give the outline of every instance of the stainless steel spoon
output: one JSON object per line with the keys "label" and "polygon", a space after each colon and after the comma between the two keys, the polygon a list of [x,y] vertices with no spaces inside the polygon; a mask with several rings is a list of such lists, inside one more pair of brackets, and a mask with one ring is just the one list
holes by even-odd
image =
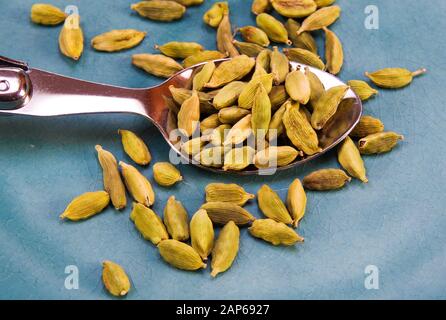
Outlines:
{"label": "stainless steel spoon", "polygon": [[[226,171],[202,166],[181,153],[169,139],[168,128],[168,117],[169,109],[166,103],[166,98],[172,97],[168,87],[172,85],[178,88],[190,88],[193,75],[201,65],[194,66],[180,72],[160,85],[152,88],[136,89],[118,87],[79,80],[28,67],[26,63],[6,58],[0,56],[0,114],[39,116],[56,116],[103,113],[131,113],[143,116],[149,120],[158,128],[169,145],[183,158],[189,162],[203,169],[220,173],[227,173]],[[359,121],[363,110],[361,101],[352,90],[349,90],[337,113],[319,134],[320,144],[324,151],[315,155],[301,159],[285,167],[276,168],[278,170],[285,170],[312,160],[322,155],[344,140]],[[318,76],[327,89],[336,86],[344,84],[341,80],[323,71],[310,67],[311,71]],[[244,175],[259,174],[258,170],[254,168],[235,173]],[[291,67],[304,69],[305,65],[293,62]]]}

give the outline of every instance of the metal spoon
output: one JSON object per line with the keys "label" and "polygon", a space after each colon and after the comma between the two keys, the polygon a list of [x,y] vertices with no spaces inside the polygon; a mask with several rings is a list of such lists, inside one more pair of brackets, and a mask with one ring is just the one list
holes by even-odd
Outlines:
{"label": "metal spoon", "polygon": [[[194,66],[178,73],[160,85],[152,88],[136,89],[118,87],[79,80],[28,67],[26,63],[6,58],[0,56],[0,114],[40,116],[54,116],[105,113],[131,113],[144,116],[158,128],[169,145],[183,158],[194,165],[206,170],[221,173],[225,171],[200,165],[182,153],[175,146],[169,139],[168,128],[168,117],[169,109],[166,103],[166,98],[172,97],[168,87],[172,85],[178,88],[190,88],[193,75],[201,65]],[[297,160],[288,166],[277,168],[277,170],[285,170],[312,160],[322,155],[344,140],[353,129],[359,121],[363,110],[361,101],[352,90],[349,90],[337,113],[323,129],[318,133],[321,147],[323,151],[315,155]],[[344,84],[341,80],[323,71],[310,67],[308,68],[319,77],[326,89]],[[235,173],[247,175],[260,173],[256,168]],[[292,62],[292,68],[305,68],[305,65]]]}

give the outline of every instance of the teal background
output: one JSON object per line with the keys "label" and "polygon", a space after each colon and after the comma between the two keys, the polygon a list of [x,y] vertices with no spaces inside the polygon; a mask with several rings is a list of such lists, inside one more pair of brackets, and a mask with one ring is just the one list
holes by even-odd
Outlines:
{"label": "teal background", "polygon": [[[117,130],[121,128],[131,129],[142,135],[150,147],[154,162],[168,160],[169,148],[153,125],[140,117],[119,115],[77,116],[60,118],[0,117],[0,299],[110,299],[101,282],[101,260],[110,259],[123,265],[132,279],[133,287],[127,299],[446,299],[446,230],[444,181],[446,177],[445,160],[445,56],[446,2],[441,0],[422,2],[415,0],[338,0],[343,10],[342,17],[332,28],[342,39],[345,47],[345,66],[340,76],[344,80],[363,78],[363,73],[385,67],[428,68],[429,74],[415,80],[410,87],[396,91],[381,90],[379,96],[365,104],[365,113],[381,118],[388,129],[404,134],[407,139],[390,154],[365,158],[370,182],[367,186],[355,180],[342,191],[326,193],[308,192],[308,209],[299,231],[306,239],[305,244],[290,248],[276,248],[250,237],[246,229],[242,230],[240,252],[232,268],[216,279],[210,279],[209,270],[193,273],[173,269],[162,261],[155,247],[142,239],[129,219],[129,209],[120,214],[110,209],[87,221],[75,224],[59,221],[58,216],[72,198],[82,193],[102,188],[101,171],[96,159],[95,144],[101,144],[120,159],[129,161],[122,151]],[[78,63],[71,61],[59,54],[57,41],[60,28],[33,25],[28,18],[32,0],[0,1],[0,55],[27,61],[30,66],[88,80],[129,87],[145,87],[159,84],[161,80],[151,77],[130,65],[131,53],[152,52],[153,45],[173,40],[199,42],[211,49],[215,48],[215,31],[202,23],[201,17],[213,1],[189,9],[182,21],[171,23],[158,23],[140,18],[129,9],[131,1],[47,1],[62,7],[71,3],[79,7],[86,39],[86,50]],[[254,194],[263,183],[268,183],[284,198],[289,184],[296,177],[302,178],[313,170],[339,166],[333,152],[309,164],[269,177],[218,176],[189,166],[180,166],[185,180],[173,189],[156,188],[157,200],[154,209],[161,214],[168,197],[173,194],[184,203],[191,216],[204,200],[204,186],[213,181],[239,182]],[[140,46],[129,51],[113,54],[94,52],[87,44],[94,35],[118,28],[134,28],[147,31],[147,38]],[[255,19],[249,12],[251,1],[231,0],[232,22],[237,26],[253,24]],[[370,4],[376,4],[380,11],[380,30],[366,30],[364,8]],[[365,290],[365,267],[376,264],[380,271],[380,290]],[[64,286],[66,265],[76,265],[79,269],[79,289],[69,291]],[[247,207],[255,216],[261,217],[254,201]],[[153,175],[150,167],[142,170],[148,177]],[[323,49],[323,40],[318,34],[318,39]]]}

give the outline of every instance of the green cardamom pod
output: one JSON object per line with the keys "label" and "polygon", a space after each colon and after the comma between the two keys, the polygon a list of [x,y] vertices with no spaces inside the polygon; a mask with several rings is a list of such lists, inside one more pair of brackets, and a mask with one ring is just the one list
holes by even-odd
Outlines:
{"label": "green cardamom pod", "polygon": [[299,70],[295,70],[288,74],[286,78],[285,85],[288,94],[293,100],[298,102],[304,105],[308,103],[310,99],[311,95],[311,88],[310,83],[307,77],[304,73]]}
{"label": "green cardamom pod", "polygon": [[341,12],[341,8],[338,6],[327,6],[329,7],[324,7],[318,10],[312,14],[304,20],[301,27],[297,33],[298,35],[306,31],[313,31],[321,29],[324,27],[327,27],[334,23],[340,16]]}
{"label": "green cardamom pod", "polygon": [[217,2],[207,11],[206,12],[203,17],[203,21],[210,26],[216,28],[219,26],[223,18],[224,14],[228,14],[229,12],[229,7],[227,2]]}
{"label": "green cardamom pod", "polygon": [[325,93],[325,89],[324,85],[321,81],[317,75],[310,71],[310,70],[307,66],[305,69],[305,75],[306,75],[308,80],[309,80],[311,92],[310,101],[312,107],[316,104],[320,97]]}
{"label": "green cardamom pod", "polygon": [[396,147],[399,141],[404,140],[404,136],[398,134],[393,132],[383,132],[379,133],[373,134],[359,140],[359,149],[361,154],[369,155],[374,154],[379,154],[389,152],[395,147]]}
{"label": "green cardamom pod", "polygon": [[287,198],[287,207],[293,220],[293,227],[297,227],[299,223],[305,215],[307,200],[306,194],[301,182],[299,179],[295,179],[291,184],[288,189]]}
{"label": "green cardamom pod", "polygon": [[142,166],[148,165],[151,161],[152,158],[149,150],[147,146],[141,138],[131,131],[127,130],[118,130],[118,132],[121,136],[122,145],[126,154],[136,163]]}
{"label": "green cardamom pod", "polygon": [[193,81],[193,90],[201,91],[204,87],[206,83],[208,83],[211,78],[216,67],[214,62],[212,61],[207,63],[206,63],[198,73],[194,76]]}
{"label": "green cardamom pod", "polygon": [[205,51],[201,51],[192,55],[187,57],[183,62],[183,64],[184,68],[188,68],[201,63],[226,58],[227,55],[218,51],[206,50]]}
{"label": "green cardamom pod", "polygon": [[228,107],[230,108],[225,108],[220,110],[218,114],[219,121],[224,124],[235,124],[247,115],[250,114],[250,111],[246,109],[237,107]]}
{"label": "green cardamom pod", "polygon": [[358,96],[362,101],[365,101],[378,94],[378,90],[375,89],[370,86],[367,82],[360,80],[351,80],[347,82],[349,83],[348,84],[351,88]]}
{"label": "green cardamom pod", "polygon": [[169,57],[163,55],[147,54],[134,54],[132,57],[132,63],[137,67],[142,69],[148,73],[153,75],[159,77],[169,78],[179,71],[183,70],[183,67],[173,59]]}
{"label": "green cardamom pod", "polygon": [[39,4],[34,4],[31,8],[31,18],[32,22],[39,24],[46,25],[57,25],[63,23],[67,17],[67,14],[58,8],[52,5],[48,4],[43,4],[37,3]]}
{"label": "green cardamom pod", "polygon": [[152,20],[159,21],[167,21],[165,22],[181,19],[186,11],[186,7],[174,1],[150,0],[152,1],[142,1],[138,3],[131,5],[131,9],[137,12],[141,16]]}
{"label": "green cardamom pod", "polygon": [[324,63],[318,55],[310,51],[303,49],[298,48],[294,48],[288,49],[286,48],[282,50],[288,58],[289,60],[300,63],[317,68],[321,70],[325,70],[325,65]]}
{"label": "green cardamom pod", "polygon": [[81,195],[77,197],[69,204],[65,210],[60,216],[61,219],[67,219],[73,221],[85,220],[103,211],[108,205],[110,201],[110,198],[108,193],[104,191],[99,191],[97,192],[89,192]]}
{"label": "green cardamom pod", "polygon": [[193,42],[170,42],[160,46],[155,44],[155,49],[159,50],[163,54],[169,57],[173,58],[184,59],[190,56],[198,53],[204,50],[203,46],[197,43]]}
{"label": "green cardamom pod", "polygon": [[370,135],[383,132],[385,127],[381,120],[378,119],[370,116],[363,116],[360,120],[356,127],[355,127],[351,133],[351,136],[355,138],[360,138],[358,139],[364,138]]}
{"label": "green cardamom pod", "polygon": [[237,255],[239,248],[240,231],[236,224],[232,221],[229,221],[224,227],[221,231],[218,238],[215,243],[215,246],[212,252],[212,264],[211,262],[212,269],[211,276],[216,277],[220,273],[227,271],[231,267]]}
{"label": "green cardamom pod", "polygon": [[292,147],[288,146],[281,146],[277,147],[275,146],[271,146],[267,148],[258,152],[254,159],[254,164],[257,168],[262,169],[287,166],[293,162],[300,154],[297,150]]}
{"label": "green cardamom pod", "polygon": [[113,295],[119,297],[125,296],[129,291],[131,287],[130,281],[124,269],[119,265],[111,261],[104,261],[102,265],[103,265],[102,278],[104,285],[109,292]]}
{"label": "green cardamom pod", "polygon": [[145,240],[150,241],[155,245],[157,245],[162,241],[169,239],[169,236],[165,227],[160,217],[152,210],[139,203],[133,203],[133,209],[130,215],[130,219],[134,222],[136,228],[141,234]]}
{"label": "green cardamom pod", "polygon": [[182,270],[191,271],[195,271],[199,269],[205,269],[207,265],[203,262],[200,256],[195,249],[188,245],[182,242],[175,240],[165,240],[158,244],[158,248],[161,256],[166,262],[175,267]]}
{"label": "green cardamom pod", "polygon": [[308,190],[323,191],[334,190],[343,188],[351,179],[343,170],[337,169],[323,169],[314,172],[304,178],[303,184]]}
{"label": "green cardamom pod", "polygon": [[235,81],[230,83],[223,87],[213,99],[213,103],[214,107],[218,110],[232,106],[236,103],[241,93],[246,85],[246,83],[239,81]]}
{"label": "green cardamom pod", "polygon": [[230,202],[207,202],[201,206],[201,210],[202,209],[206,210],[209,216],[213,223],[220,225],[224,225],[231,221],[241,226],[249,224],[255,220],[255,217],[242,207]]}
{"label": "green cardamom pod", "polygon": [[317,7],[316,3],[312,0],[271,0],[272,5],[275,10],[281,15],[285,17],[292,18],[301,18],[306,17],[316,11]]}
{"label": "green cardamom pod", "polygon": [[197,91],[193,91],[193,93],[191,97],[184,101],[178,114],[178,127],[184,135],[188,137],[192,136],[195,131],[199,126],[200,114],[200,102]]}
{"label": "green cardamom pod", "polygon": [[223,86],[233,81],[239,80],[245,77],[253,68],[255,64],[255,60],[245,55],[241,55],[234,58],[228,61],[222,62],[215,70],[210,81],[204,86],[207,88],[215,89]]}
{"label": "green cardamom pod", "polygon": [[161,186],[166,187],[170,187],[183,180],[180,172],[175,166],[170,163],[166,162],[157,162],[153,167],[153,176],[155,181]]}
{"label": "green cardamom pod", "polygon": [[131,194],[135,201],[148,207],[152,206],[155,201],[155,194],[151,185],[147,178],[139,172],[136,168],[121,161],[119,164],[121,167],[122,174],[124,178],[125,183],[130,194]]}
{"label": "green cardamom pod", "polygon": [[285,224],[281,222],[277,222],[271,219],[259,219],[261,220],[256,220],[248,230],[253,237],[259,238],[271,243],[276,246],[282,245],[287,246],[291,246],[299,242],[304,242],[304,238],[298,235],[293,229],[289,227]]}
{"label": "green cardamom pod", "polygon": [[268,185],[263,185],[258,192],[258,201],[259,207],[265,216],[278,222],[281,222],[285,224],[292,224],[292,219],[285,205],[276,192],[271,189]]}
{"label": "green cardamom pod", "polygon": [[95,37],[91,40],[91,44],[94,49],[98,51],[112,52],[119,51],[132,48],[140,44],[146,36],[146,32],[142,32],[137,30],[131,29],[127,29],[125,30],[113,30],[99,35]]}
{"label": "green cardamom pod", "polygon": [[273,87],[269,95],[272,107],[272,110],[276,110],[280,107],[287,101],[289,97],[286,91],[286,90],[285,86],[281,85],[279,86],[273,86]]}
{"label": "green cardamom pod", "polygon": [[331,74],[337,75],[341,71],[343,64],[344,56],[342,43],[341,42],[335,33],[328,29],[329,28],[324,27],[323,29],[325,33],[326,39],[326,58],[327,64],[326,68]]}
{"label": "green cardamom pod", "polygon": [[66,18],[64,25],[61,30],[59,37],[59,47],[61,52],[66,56],[74,60],[78,61],[82,54],[84,47],[84,38],[82,29],[80,25],[80,17],[76,14],[72,14]]}
{"label": "green cardamom pod", "polygon": [[[261,84],[266,91],[267,95],[271,92],[273,84],[273,74],[263,74],[265,75],[260,75],[252,78],[250,82],[244,87],[238,99],[238,107],[243,108],[248,110],[253,108],[254,102],[256,96],[257,90],[258,85]],[[269,101],[269,96],[268,99]]]}
{"label": "green cardamom pod", "polygon": [[212,222],[207,213],[206,210],[201,209],[195,213],[191,220],[190,225],[190,229],[191,243],[192,247],[196,250],[204,261],[206,261],[211,253],[214,245],[214,230]]}
{"label": "green cardamom pod", "polygon": [[180,201],[177,201],[173,195],[168,200],[164,210],[164,223],[170,236],[175,240],[181,241],[185,241],[189,239],[189,232],[188,215],[186,210]]}
{"label": "green cardamom pod", "polygon": [[292,44],[288,37],[288,32],[283,24],[278,20],[272,16],[266,13],[262,13],[257,16],[256,20],[257,26],[265,32],[268,36],[270,40],[279,43],[283,43],[288,45]]}
{"label": "green cardamom pod", "polygon": [[295,20],[290,18],[286,22],[285,26],[288,32],[290,40],[291,40],[294,47],[304,49],[312,52],[316,54],[318,50],[316,42],[310,32],[304,32],[299,35],[297,33],[301,26],[301,24]]}
{"label": "green cardamom pod", "polygon": [[253,0],[252,3],[251,10],[253,14],[258,15],[262,13],[264,13],[269,12],[272,8],[270,0]]}
{"label": "green cardamom pod", "polygon": [[231,149],[224,157],[224,162],[223,171],[241,171],[245,169],[252,164],[253,164],[253,160],[255,155],[255,150],[250,147],[246,146],[244,147]]}
{"label": "green cardamom pod", "polygon": [[410,84],[413,80],[413,78],[421,75],[427,72],[427,70],[423,68],[413,72],[409,70],[402,68],[387,68],[371,73],[366,72],[365,75],[374,83],[379,87],[389,89],[395,89],[402,88]]}
{"label": "green cardamom pod", "polygon": [[226,53],[231,57],[236,57],[240,55],[233,43],[233,33],[229,15],[228,13],[225,13],[222,20],[219,25],[217,31],[217,47],[219,52]]}
{"label": "green cardamom pod", "polygon": [[264,50],[264,47],[254,43],[245,42],[241,42],[233,39],[233,43],[240,53],[249,57],[253,57],[254,58],[258,56],[258,54]]}
{"label": "green cardamom pod", "polygon": [[252,109],[252,115],[251,124],[253,132],[257,137],[264,138],[268,131],[271,119],[271,103],[269,99],[268,93],[262,84],[258,82]]}
{"label": "green cardamom pod", "polygon": [[332,117],[336,112],[340,103],[343,100],[346,93],[349,88],[350,87],[342,85],[340,86],[336,86],[326,91],[317,101],[313,106],[314,110],[311,119],[311,123],[314,129],[318,130],[322,129],[325,125]]}
{"label": "green cardamom pod", "polygon": [[252,116],[253,115],[249,114],[243,118],[235,124],[227,134],[224,141],[224,146],[238,145],[239,144],[243,142],[252,134],[252,130],[251,123]]}
{"label": "green cardamom pod", "polygon": [[270,68],[271,66],[271,71],[274,77],[274,83],[275,85],[279,85],[283,83],[286,79],[287,76],[289,72],[290,66],[288,58],[282,53],[279,51],[277,47],[273,47],[273,51],[271,54],[271,62]]}
{"label": "green cardamom pod", "polygon": [[239,29],[238,30],[240,33],[243,39],[247,42],[256,44],[263,47],[267,47],[270,45],[270,41],[267,34],[262,30],[256,27],[252,26],[246,26]]}
{"label": "green cardamom pod", "polygon": [[228,202],[236,204],[239,206],[243,206],[250,200],[255,198],[255,195],[246,192],[244,188],[236,184],[210,183],[212,184],[207,185],[205,189],[207,202]]}
{"label": "green cardamom pod", "polygon": [[369,182],[366,175],[366,170],[365,166],[358,149],[354,142],[348,136],[338,149],[338,160],[342,167],[346,170],[348,174],[360,180],[365,183]]}

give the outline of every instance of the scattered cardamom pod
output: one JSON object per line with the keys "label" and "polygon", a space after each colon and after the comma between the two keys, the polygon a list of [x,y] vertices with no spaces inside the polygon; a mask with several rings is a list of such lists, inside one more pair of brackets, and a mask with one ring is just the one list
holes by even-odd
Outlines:
{"label": "scattered cardamom pod", "polygon": [[84,41],[83,32],[80,25],[80,16],[76,14],[72,14],[65,19],[65,23],[61,30],[59,37],[59,47],[61,52],[66,56],[74,60],[78,61],[82,54],[84,47]]}
{"label": "scattered cardamom pod", "polygon": [[262,169],[277,167],[281,167],[286,166],[292,163],[300,154],[297,150],[292,147],[288,146],[270,146],[265,149],[258,152],[255,156],[254,160],[254,164],[257,168]]}
{"label": "scattered cardamom pod", "polygon": [[336,2],[336,0],[314,0],[317,5],[318,9],[324,7],[330,6]]}
{"label": "scattered cardamom pod", "polygon": [[237,107],[230,107],[222,109],[221,109],[218,114],[219,121],[224,124],[234,124],[238,122],[247,115],[250,114],[250,111],[246,109]]}
{"label": "scattered cardamom pod", "polygon": [[287,48],[283,49],[283,51],[288,58],[289,60],[311,66],[321,70],[325,70],[325,65],[324,63],[318,55],[310,51],[303,49],[298,48],[294,48],[288,49]]}
{"label": "scattered cardamom pod", "polygon": [[183,180],[180,171],[174,166],[170,163],[166,162],[157,162],[153,167],[153,177],[156,182],[161,186],[166,187],[170,187],[178,182]]}
{"label": "scattered cardamom pod", "polygon": [[353,130],[350,135],[355,138],[360,138],[358,139],[364,138],[370,135],[383,132],[385,128],[384,129],[384,124],[379,119],[369,116],[363,116],[360,120],[356,127]]}
{"label": "scattered cardamom pod", "polygon": [[136,228],[141,234],[145,240],[150,241],[155,245],[158,245],[162,241],[169,239],[169,236],[165,227],[160,217],[152,210],[143,205],[138,203],[133,203],[133,209],[130,215],[130,219],[134,222]]}
{"label": "scattered cardamom pod", "polygon": [[195,6],[200,5],[204,3],[204,0],[172,0],[186,7],[193,6]]}
{"label": "scattered cardamom pod", "polygon": [[401,135],[394,132],[381,132],[374,134],[370,135],[359,140],[359,149],[360,153],[365,155],[378,154],[385,153],[391,151],[398,143],[400,141],[404,140],[404,136]]}
{"label": "scattered cardamom pod", "polygon": [[127,130],[119,130],[118,132],[121,136],[122,143],[124,150],[129,157],[136,163],[142,166],[148,165],[151,161],[152,158],[149,150],[147,146],[141,138],[131,131]]}
{"label": "scattered cardamom pod", "polygon": [[259,53],[263,51],[264,49],[265,48],[257,44],[246,42],[242,42],[235,40],[233,40],[233,44],[242,55],[246,55],[253,58],[257,57]]}
{"label": "scattered cardamom pod", "polygon": [[341,8],[338,6],[330,6],[319,9],[304,20],[301,27],[297,33],[298,35],[306,31],[313,31],[321,29],[324,27],[327,27],[334,23],[340,16],[341,12]]}
{"label": "scattered cardamom pod", "polygon": [[243,187],[236,184],[210,183],[212,184],[207,185],[205,189],[207,202],[228,202],[233,203],[239,206],[243,206],[250,200],[255,198],[255,195],[246,192]]}
{"label": "scattered cardamom pod", "polygon": [[279,85],[283,83],[286,79],[287,76],[289,72],[290,66],[288,58],[282,53],[279,51],[277,47],[273,47],[273,51],[271,54],[271,62],[270,68],[271,66],[271,71],[274,77],[274,81],[275,85]]}
{"label": "scattered cardamom pod", "polygon": [[128,190],[134,199],[135,201],[148,207],[152,206],[155,201],[155,194],[150,183],[147,178],[140,173],[136,168],[121,161],[119,164],[121,167],[122,174],[126,185]]}
{"label": "scattered cardamom pod", "polygon": [[294,47],[303,49],[308,50],[316,54],[317,54],[317,45],[315,40],[310,32],[304,32],[299,35],[297,33],[301,26],[301,24],[295,20],[290,18],[286,22],[285,26],[288,32],[290,40],[291,40]]}
{"label": "scattered cardamom pod", "polygon": [[160,46],[155,44],[155,49],[159,50],[163,55],[173,58],[184,59],[188,57],[203,51],[204,50],[203,46],[197,43],[193,42],[177,42],[173,41],[175,42],[170,42]]}
{"label": "scattered cardamom pod", "polygon": [[256,15],[260,15],[258,14],[269,12],[272,8],[270,0],[253,0],[251,8],[252,13]]}
{"label": "scattered cardamom pod", "polygon": [[104,189],[109,195],[112,203],[114,207],[118,210],[125,208],[127,203],[125,187],[120,175],[116,158],[115,158],[111,152],[104,150],[99,144],[95,147],[98,154],[98,159],[103,171],[103,179]]}
{"label": "scattered cardamom pod", "polygon": [[169,57],[163,55],[151,54],[133,54],[132,57],[132,63],[137,67],[142,69],[148,73],[153,75],[159,77],[169,78],[179,71],[183,70],[183,67],[173,59]]}
{"label": "scattered cardamom pod", "polygon": [[322,129],[325,125],[332,117],[336,112],[347,91],[350,87],[342,85],[340,86],[336,86],[326,91],[316,102],[313,106],[314,110],[312,114],[311,123],[314,129],[318,130]]}
{"label": "scattered cardamom pod", "polygon": [[238,30],[240,33],[245,42],[253,43],[259,45],[263,47],[267,47],[270,45],[270,41],[267,34],[262,30],[256,27],[252,26],[246,26],[239,29]]}
{"label": "scattered cardamom pod", "polygon": [[258,204],[260,209],[265,216],[278,222],[282,222],[286,224],[292,224],[292,219],[285,205],[276,192],[271,189],[268,185],[264,185],[259,189],[258,194]]}
{"label": "scattered cardamom pod", "polygon": [[158,247],[160,254],[165,261],[171,265],[179,269],[189,271],[195,271],[199,269],[205,269],[207,265],[203,262],[199,254],[190,246],[182,242],[175,240],[165,240],[158,244]]}
{"label": "scattered cardamom pod", "polygon": [[197,252],[201,257],[203,261],[207,261],[208,257],[212,251],[214,244],[214,230],[212,222],[207,213],[206,210],[201,209],[196,212],[192,218],[190,223],[190,227],[191,245]]}
{"label": "scattered cardamom pod", "polygon": [[200,102],[197,91],[193,91],[193,93],[191,97],[184,101],[178,114],[178,127],[184,135],[188,137],[192,136],[195,131],[199,126],[200,114]]}
{"label": "scattered cardamom pod", "polygon": [[341,42],[337,36],[334,32],[325,27],[323,29],[325,33],[326,39],[326,52],[325,50],[327,64],[326,68],[331,74],[337,75],[341,71],[343,64],[344,58],[343,47]]}
{"label": "scattered cardamom pod", "polygon": [[200,209],[204,209],[207,213],[212,222],[219,225],[224,225],[231,221],[241,226],[249,224],[255,220],[255,217],[246,210],[240,206],[234,203],[230,202],[208,202],[203,204]]}
{"label": "scattered cardamom pod", "polygon": [[195,65],[202,63],[225,58],[226,56],[227,55],[218,51],[206,50],[205,51],[201,51],[190,56],[186,58],[183,62],[183,64],[184,68],[188,68]]}
{"label": "scattered cardamom pod", "polygon": [[285,224],[281,222],[277,222],[271,219],[260,219],[255,221],[249,229],[250,234],[255,237],[271,243],[276,246],[282,245],[287,246],[291,246],[299,242],[304,242],[304,238],[298,235],[293,229],[289,227]]}
{"label": "scattered cardamom pod", "polygon": [[268,36],[271,41],[279,43],[283,43],[288,45],[292,44],[288,37],[288,33],[284,25],[278,20],[272,16],[266,13],[262,13],[257,16],[256,20],[257,26],[265,32]]}
{"label": "scattered cardamom pod", "polygon": [[236,224],[232,221],[229,221],[223,228],[220,233],[218,238],[215,243],[215,246],[212,252],[212,264],[211,262],[212,269],[211,276],[216,277],[219,273],[223,273],[229,269],[233,263],[237,255],[239,248],[240,235],[240,231]]}
{"label": "scattered cardamom pod", "polygon": [[349,175],[358,179],[367,184],[368,180],[366,174],[366,170],[363,159],[362,159],[359,151],[357,147],[351,139],[348,136],[338,149],[338,160],[342,167],[346,170]]}
{"label": "scattered cardamom pod", "polygon": [[290,185],[288,190],[286,203],[290,214],[293,219],[293,227],[297,227],[299,223],[305,215],[307,200],[306,194],[301,182],[299,179],[295,179]]}
{"label": "scattered cardamom pod", "polygon": [[114,52],[132,48],[140,44],[146,36],[146,32],[142,32],[137,30],[131,29],[127,29],[123,30],[113,30],[99,35],[95,37],[91,40],[91,44],[94,49],[99,51]]}
{"label": "scattered cardamom pod", "polygon": [[215,70],[209,83],[204,86],[207,88],[218,88],[223,86],[233,81],[239,80],[246,76],[253,68],[255,64],[255,60],[245,55],[241,55],[234,58],[228,61],[222,62]]}
{"label": "scattered cardamom pod", "polygon": [[312,0],[271,0],[272,5],[275,10],[281,15],[285,17],[292,18],[301,18],[306,17],[316,11],[317,7],[316,3]]}
{"label": "scattered cardamom pod", "polygon": [[204,87],[206,83],[208,83],[212,76],[213,72],[214,72],[216,67],[214,62],[212,61],[207,63],[203,66],[203,67],[200,72],[197,73],[193,79],[193,90],[201,91]]}
{"label": "scattered cardamom pod", "polygon": [[370,86],[367,82],[360,80],[351,80],[347,82],[349,83],[348,84],[351,88],[358,96],[362,101],[365,101],[369,99],[373,96],[379,94],[378,90],[375,89]]}
{"label": "scattered cardamom pod", "polygon": [[106,289],[113,295],[119,297],[125,296],[129,291],[131,287],[130,281],[124,269],[118,264],[111,261],[104,261],[102,264],[103,268],[102,275],[102,280]]}
{"label": "scattered cardamom pod", "polygon": [[245,146],[244,147],[231,149],[230,151],[225,154],[223,170],[226,171],[239,171],[243,170],[252,164],[253,164],[253,160],[255,155],[255,151],[252,147]]}
{"label": "scattered cardamom pod", "polygon": [[229,9],[228,4],[227,2],[217,2],[205,13],[203,17],[203,21],[210,26],[216,28],[219,26],[222,20],[224,15],[229,13]]}
{"label": "scattered cardamom pod", "polygon": [[311,95],[311,90],[310,83],[308,79],[304,73],[298,70],[295,70],[288,74],[286,78],[285,85],[288,94],[293,100],[298,102],[304,105],[308,103],[310,99]]}
{"label": "scattered cardamom pod", "polygon": [[231,57],[236,57],[240,55],[233,43],[233,33],[231,24],[229,16],[229,13],[224,13],[223,18],[218,27],[217,32],[217,47],[220,52],[227,54]]}
{"label": "scattered cardamom pod", "polygon": [[343,170],[337,169],[323,169],[314,172],[304,178],[303,184],[306,189],[318,191],[324,191],[340,189],[344,187],[351,179]]}
{"label": "scattered cardamom pod", "polygon": [[381,70],[371,73],[366,72],[365,75],[375,84],[379,87],[389,89],[395,89],[402,88],[410,84],[413,80],[413,78],[421,75],[427,72],[427,70],[423,68],[412,72],[409,70],[402,68],[386,68]]}
{"label": "scattered cardamom pod", "polygon": [[180,201],[177,201],[175,197],[171,196],[168,200],[164,210],[164,223],[170,236],[175,240],[182,241],[187,241],[189,238],[189,233],[188,214],[186,210]]}
{"label": "scattered cardamom pod", "polygon": [[110,201],[110,198],[108,193],[104,191],[98,191],[96,192],[91,192],[85,193],[77,197],[69,204],[65,210],[60,216],[61,219],[67,219],[73,221],[85,220],[103,211],[108,205]]}
{"label": "scattered cardamom pod", "polygon": [[149,1],[142,1],[131,5],[131,9],[137,12],[141,16],[152,20],[159,21],[165,21],[167,22],[175,20],[181,19],[186,11],[186,7],[174,1],[158,0],[153,0]]}
{"label": "scattered cardamom pod", "polygon": [[58,8],[52,5],[48,4],[43,4],[37,3],[39,4],[34,4],[31,8],[31,21],[37,24],[48,25],[52,25],[50,26],[61,24],[67,18],[67,14]]}

